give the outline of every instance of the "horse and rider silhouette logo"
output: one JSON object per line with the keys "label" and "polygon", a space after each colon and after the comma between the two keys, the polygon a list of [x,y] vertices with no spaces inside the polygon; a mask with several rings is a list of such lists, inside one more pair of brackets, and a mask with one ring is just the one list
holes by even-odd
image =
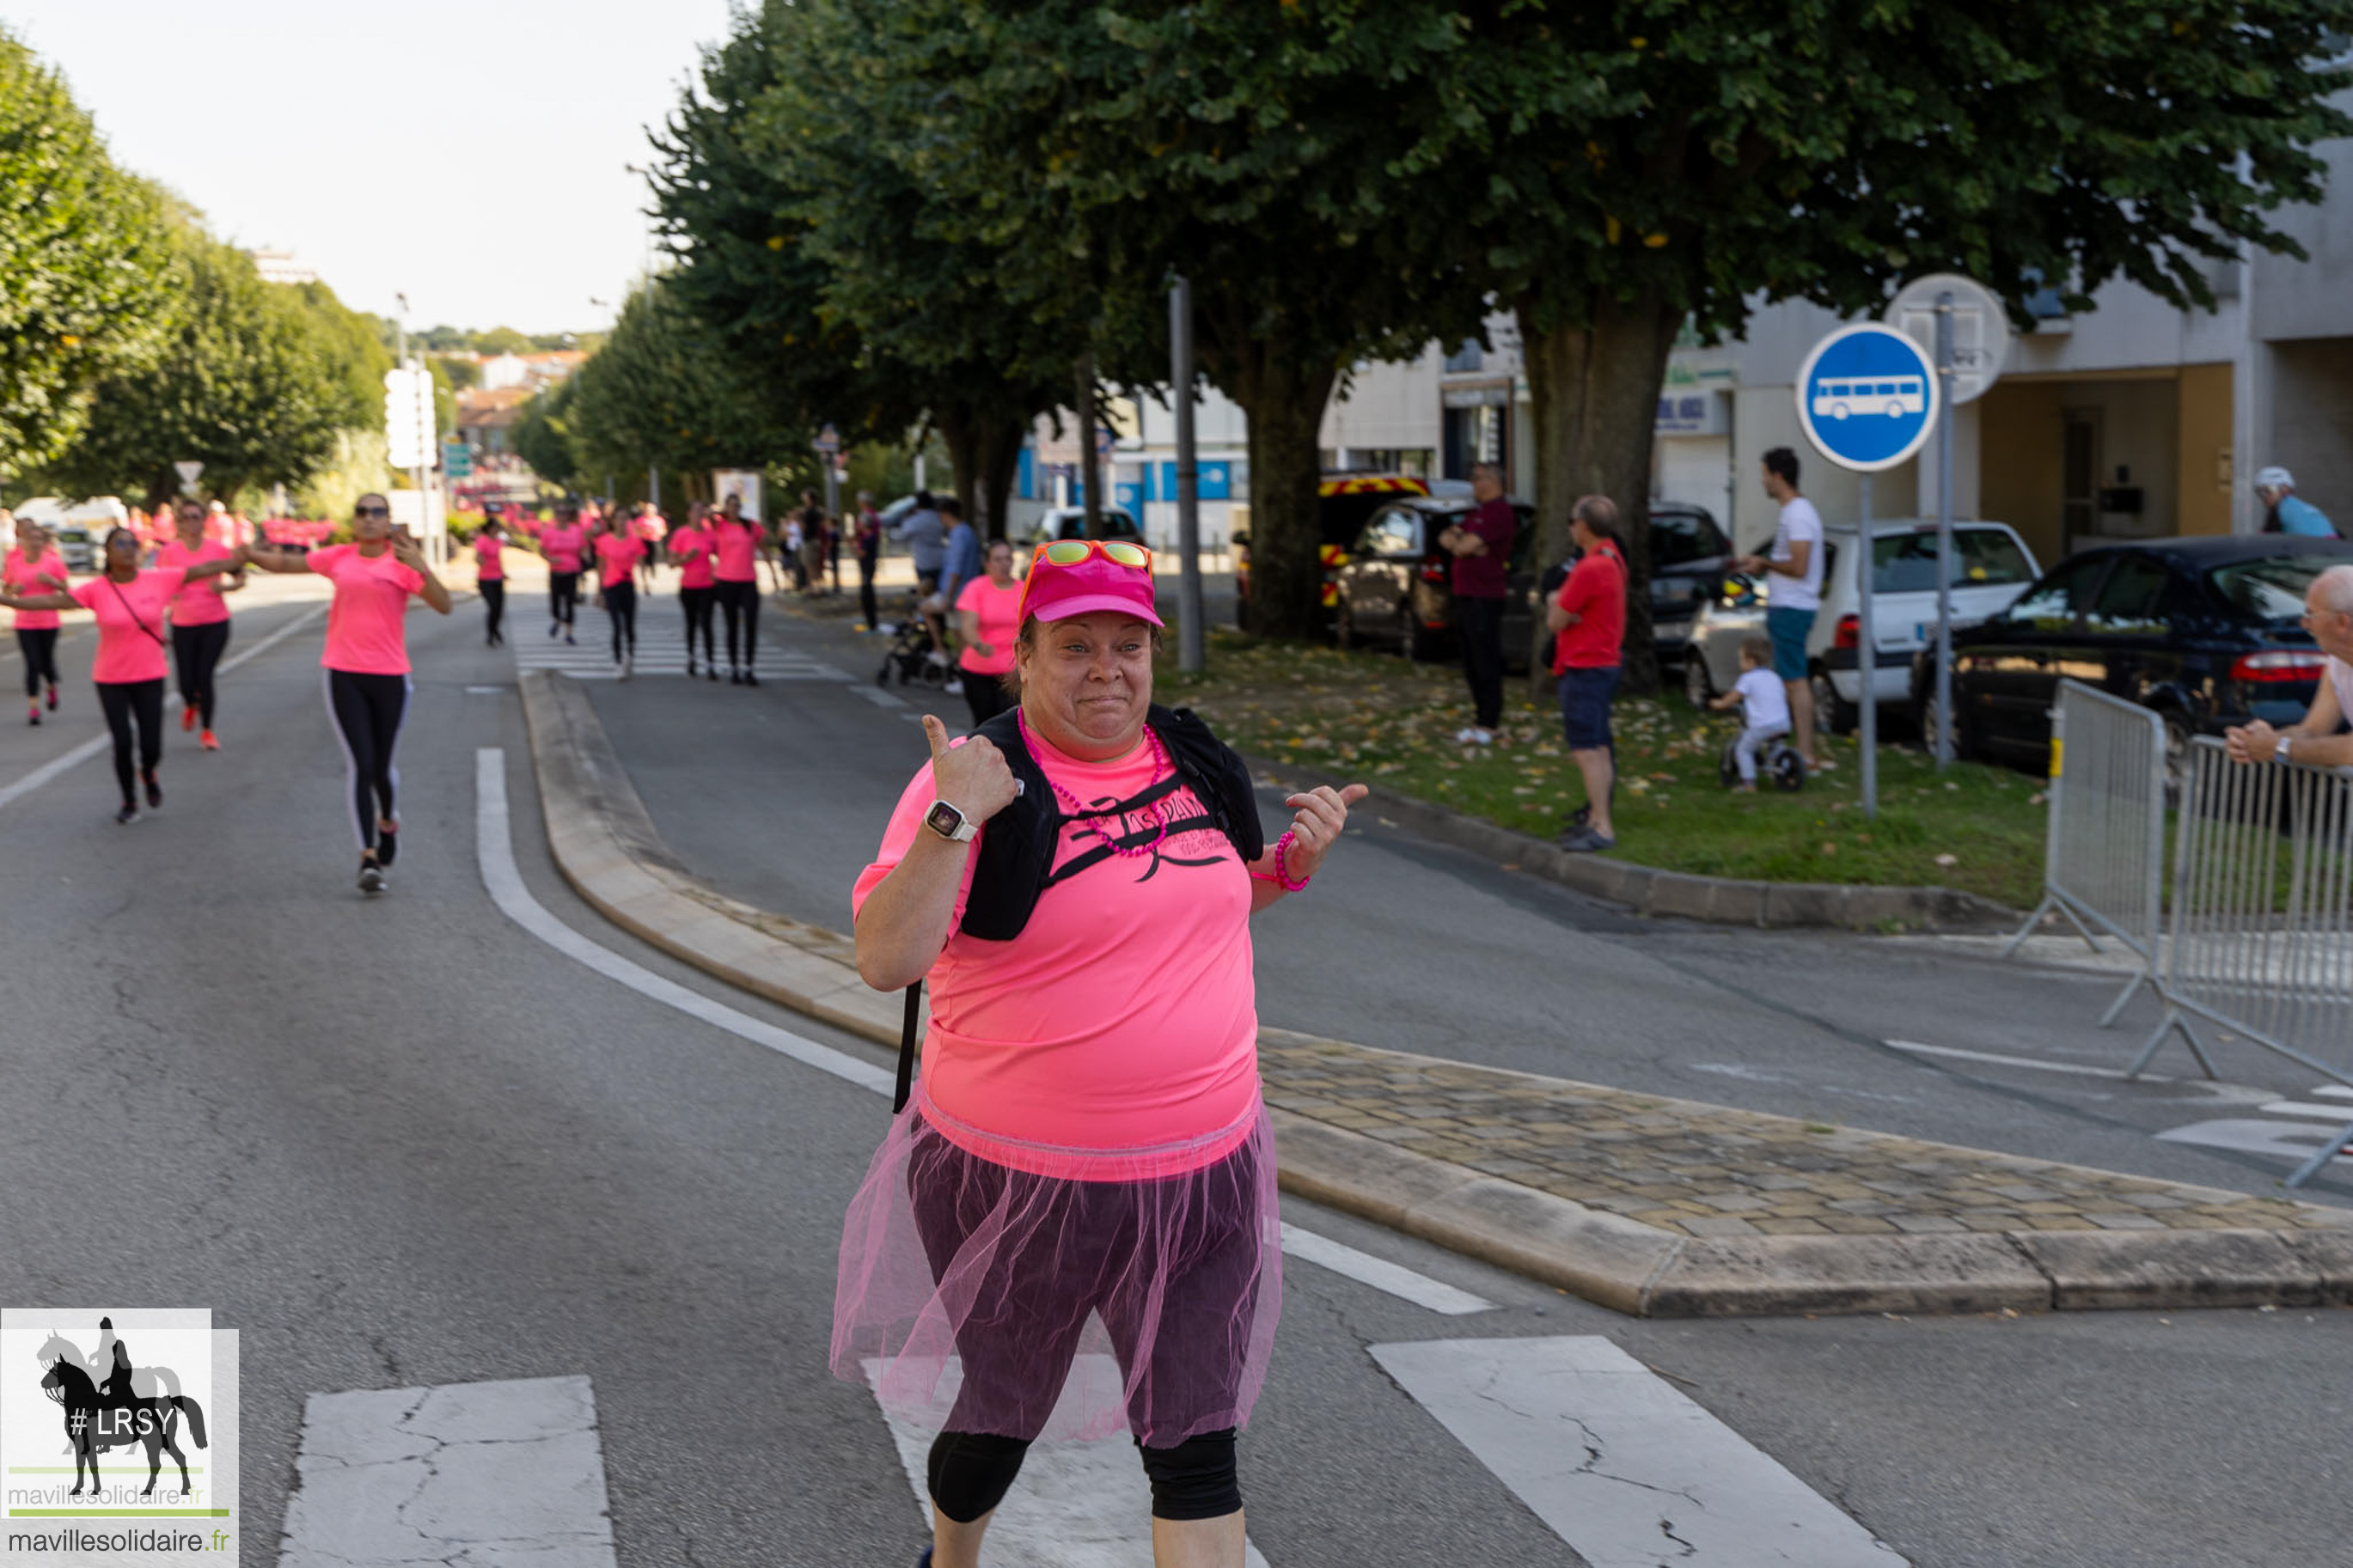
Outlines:
{"label": "horse and rider silhouette logo", "polygon": [[183,1415],[196,1447],[208,1447],[204,1415],[196,1400],[181,1394],[179,1376],[168,1367],[135,1367],[127,1342],[115,1335],[111,1317],[100,1318],[99,1352],[86,1360],[74,1343],[53,1331],[38,1353],[43,1371],[40,1385],[47,1397],[62,1407],[66,1437],[77,1462],[72,1497],[82,1495],[85,1468],[93,1499],[100,1493],[99,1457],[110,1449],[144,1447],[151,1468],[142,1497],[153,1494],[164,1453],[179,1465],[182,1494],[193,1492],[186,1459],[175,1437]]}

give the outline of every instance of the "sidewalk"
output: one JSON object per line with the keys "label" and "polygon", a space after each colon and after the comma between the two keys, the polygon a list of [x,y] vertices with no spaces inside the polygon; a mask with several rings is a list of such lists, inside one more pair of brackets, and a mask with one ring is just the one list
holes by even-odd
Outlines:
{"label": "sidewalk", "polygon": [[[1630,1312],[1653,1316],[2353,1303],[2353,1213],[1470,1065],[1270,1029],[1261,1035],[1261,1060],[1287,1188]],[[627,930],[731,983],[895,1048],[901,1004],[859,981],[848,937],[756,910],[709,889],[666,849],[582,691],[567,680],[534,673],[521,683],[554,859],[582,897]]]}

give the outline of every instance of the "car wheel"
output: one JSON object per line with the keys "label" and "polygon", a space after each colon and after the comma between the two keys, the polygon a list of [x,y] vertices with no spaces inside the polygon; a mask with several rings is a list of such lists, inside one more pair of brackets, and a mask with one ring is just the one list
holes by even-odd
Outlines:
{"label": "car wheel", "polygon": [[1858,727],[1860,713],[1858,705],[1841,698],[1828,671],[1817,666],[1809,679],[1818,725],[1826,733],[1842,736],[1852,732]]}
{"label": "car wheel", "polygon": [[1426,626],[1409,604],[1401,613],[1399,632],[1400,650],[1410,661],[1425,662],[1436,659],[1440,654],[1440,636]]}
{"label": "car wheel", "polygon": [[1683,688],[1686,699],[1694,709],[1704,709],[1716,696],[1704,656],[1697,643],[1694,642],[1686,647],[1684,656]]}
{"label": "car wheel", "polygon": [[[1933,755],[1936,750],[1937,732],[1942,726],[1940,706],[1933,688],[1922,698],[1917,713],[1923,746]],[[1966,723],[1956,721],[1951,730],[1951,755],[1955,761],[1974,760],[1976,751]]]}

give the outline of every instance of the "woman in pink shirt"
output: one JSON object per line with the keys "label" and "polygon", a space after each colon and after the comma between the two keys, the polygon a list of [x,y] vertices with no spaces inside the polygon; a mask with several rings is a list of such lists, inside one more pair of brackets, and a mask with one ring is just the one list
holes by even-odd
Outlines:
{"label": "woman in pink shirt", "polygon": [[709,524],[714,542],[714,597],[723,617],[731,668],[730,683],[755,687],[759,684],[754,671],[758,605],[757,564],[767,545],[767,535],[760,521],[742,517],[740,495],[729,494]]}
{"label": "woman in pink shirt", "polygon": [[1135,1435],[1154,1494],[1154,1538],[1162,1562],[1241,1565],[1245,1538],[1233,1441],[1263,1384],[1281,1296],[1272,1135],[1259,1091],[1250,916],[1309,884],[1363,786],[1291,795],[1292,828],[1266,846],[1247,768],[1194,718],[1150,703],[1158,627],[1147,551],[1124,542],[1061,541],[1040,550],[1023,592],[1013,649],[1018,703],[955,745],[936,716],[923,719],[933,757],[906,790],[853,896],[860,973],[877,989],[934,985],[921,1080],[907,1100],[912,1051],[902,1056],[902,1108],[848,1213],[840,1253],[831,1358],[838,1376],[872,1384],[892,1413],[940,1426],[929,1466],[936,1568],[968,1568],[1030,1442],[1039,1436]]}
{"label": "woman in pink shirt", "polygon": [[201,728],[200,744],[205,751],[219,750],[214,725],[216,708],[215,670],[229,639],[231,616],[222,593],[244,588],[243,558],[237,549],[207,536],[207,515],[203,504],[192,499],[180,501],[177,510],[177,538],[159,551],[153,563],[158,569],[185,569],[213,560],[234,560],[236,564],[225,584],[218,574],[190,581],[173,600],[170,613],[173,651],[183,704],[183,731]]}
{"label": "woman in pink shirt", "polygon": [[252,564],[274,573],[319,574],[332,581],[333,591],[322,658],[326,702],[348,759],[351,805],[362,856],[357,886],[369,894],[381,892],[398,845],[396,747],[412,689],[404,621],[408,597],[422,597],[438,614],[449,615],[452,600],[406,530],[393,527],[387,498],[373,493],[360,497],[353,513],[354,543],[299,553],[247,552]]}
{"label": "woman in pink shirt", "polygon": [[621,679],[630,679],[636,643],[637,593],[634,574],[637,563],[648,554],[647,546],[624,518],[611,519],[594,541],[603,605],[610,622],[614,661]]}
{"label": "woman in pink shirt", "polygon": [[578,601],[578,583],[588,536],[581,525],[579,509],[570,501],[557,504],[555,524],[542,531],[538,540],[539,550],[548,563],[551,607],[550,638],[561,633],[568,645],[575,642],[573,631]]}
{"label": "woman in pink shirt", "polygon": [[[116,527],[106,536],[102,572],[73,590],[26,595],[0,594],[0,605],[20,612],[86,607],[93,613],[99,632],[92,678],[113,741],[115,769],[122,798],[115,821],[127,826],[140,818],[135,785],[143,782],[146,805],[154,809],[164,803],[157,774],[162,752],[166,643],[164,629],[166,608],[186,583],[237,569],[243,563],[236,552],[183,568],[140,569],[141,542],[128,527]],[[134,774],[134,726],[138,753]]]}
{"label": "woman in pink shirt", "polygon": [[502,556],[502,529],[497,517],[487,517],[475,533],[473,547],[477,563],[477,585],[487,609],[486,647],[497,647],[503,645],[502,624],[504,606],[505,581]]}
{"label": "woman in pink shirt", "polygon": [[705,525],[708,505],[699,501],[691,504],[686,526],[669,534],[665,542],[670,560],[681,569],[680,595],[686,621],[687,674],[691,679],[697,672],[695,651],[699,631],[703,649],[703,668],[711,681],[718,680],[713,634],[713,558],[717,542]]}
{"label": "woman in pink shirt", "polygon": [[1013,574],[1014,552],[1009,542],[999,539],[987,544],[984,574],[968,582],[959,592],[955,607],[958,616],[962,683],[975,729],[1011,704],[1001,680],[1014,667],[1014,648],[1022,584]]}
{"label": "woman in pink shirt", "polygon": [[[15,523],[16,543],[0,561],[0,590],[23,595],[65,590],[70,585],[63,558],[51,547],[47,530],[37,522],[21,519]],[[14,617],[17,644],[25,664],[30,725],[42,723],[42,681],[47,681],[47,706],[51,711],[58,708],[59,679],[55,654],[60,622],[58,611],[50,610],[17,610]]]}

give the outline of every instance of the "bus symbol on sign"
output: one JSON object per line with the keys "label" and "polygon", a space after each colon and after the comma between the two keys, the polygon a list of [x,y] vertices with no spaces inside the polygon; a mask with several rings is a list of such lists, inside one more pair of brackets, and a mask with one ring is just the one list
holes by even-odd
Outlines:
{"label": "bus symbol on sign", "polygon": [[1859,416],[1915,416],[1925,413],[1926,405],[1926,379],[1920,376],[1900,376],[1885,379],[1834,379],[1815,382],[1811,412],[1817,416],[1841,420]]}
{"label": "bus symbol on sign", "polygon": [[1817,344],[1799,371],[1794,391],[1799,425],[1812,444],[1836,465],[1855,472],[1880,472],[1906,461],[1919,451],[1935,425],[1942,402],[1938,378],[1926,353],[1905,332],[1876,322],[1840,328]]}

